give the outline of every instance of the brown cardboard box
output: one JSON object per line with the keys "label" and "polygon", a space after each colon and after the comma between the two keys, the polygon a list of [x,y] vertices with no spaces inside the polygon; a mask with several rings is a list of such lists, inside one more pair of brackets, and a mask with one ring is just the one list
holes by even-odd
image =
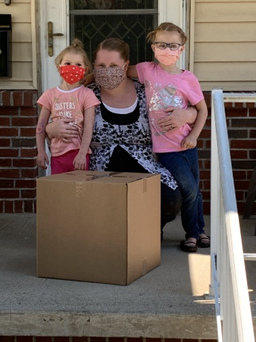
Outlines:
{"label": "brown cardboard box", "polygon": [[156,267],[160,264],[160,176],[151,174],[102,172],[92,171],[76,171],[39,178],[37,182],[37,276],[43,277],[127,285]]}

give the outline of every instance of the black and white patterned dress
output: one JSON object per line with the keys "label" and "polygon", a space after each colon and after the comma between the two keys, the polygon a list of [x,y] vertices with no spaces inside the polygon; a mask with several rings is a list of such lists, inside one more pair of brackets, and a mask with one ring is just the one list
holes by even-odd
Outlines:
{"label": "black and white patterned dress", "polygon": [[[122,148],[146,170],[145,172],[161,174],[161,181],[174,191],[178,186],[171,173],[158,162],[152,152],[152,146],[150,130],[148,120],[146,107],[144,86],[134,80],[134,85],[137,93],[138,103],[138,117],[136,121],[126,124],[121,124],[111,123],[111,120],[106,121],[103,117],[101,111],[103,107],[99,105],[96,109],[95,125],[91,143],[92,155],[91,154],[90,169],[93,170],[107,170],[108,165],[110,162],[112,154],[117,147]],[[100,89],[95,83],[89,86],[94,92],[98,99],[101,101],[100,93]],[[118,115],[112,113],[109,114]]]}

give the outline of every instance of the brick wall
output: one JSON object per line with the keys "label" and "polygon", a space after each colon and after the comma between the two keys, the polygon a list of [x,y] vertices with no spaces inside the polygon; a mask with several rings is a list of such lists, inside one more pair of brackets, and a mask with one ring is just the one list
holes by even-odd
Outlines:
{"label": "brick wall", "polygon": [[209,339],[180,339],[174,338],[176,339],[168,338],[133,338],[125,337],[127,338],[117,337],[110,337],[106,338],[102,337],[47,337],[17,336],[18,337],[12,336],[0,336],[0,342],[217,342],[217,340]]}
{"label": "brick wall", "polygon": [[[36,90],[28,91],[30,90],[0,91],[0,144],[1,148],[0,157],[0,213],[35,213],[36,189],[36,179],[38,175],[38,171],[36,165],[36,146],[35,129],[38,115],[38,111],[36,103],[38,95]],[[228,131],[230,139],[231,154],[237,201],[239,213],[242,215],[248,187],[252,171],[256,164],[256,109],[254,104],[250,103],[225,103],[226,110]],[[211,95],[208,91],[205,95],[209,110],[209,116],[207,122],[198,142],[199,152],[199,158],[201,173],[201,187],[204,199],[204,210],[205,214],[210,214],[210,162],[211,128],[210,111]],[[254,205],[254,214],[256,209]]]}
{"label": "brick wall", "polygon": [[[229,140],[231,157],[238,209],[239,213],[243,213],[246,196],[253,168],[256,166],[256,107],[254,103],[225,103],[225,107]],[[198,141],[201,184],[200,184],[204,200],[204,210],[205,214],[210,214],[210,164],[211,142],[211,92],[204,93],[209,112],[208,119]],[[253,213],[254,215],[256,212],[256,204],[254,204]]]}
{"label": "brick wall", "polygon": [[36,90],[20,90],[8,91],[0,91],[0,144],[1,148],[0,153],[0,213],[31,213],[35,212],[36,189],[36,179],[38,172],[36,164],[36,142],[35,131],[38,115],[36,102],[38,96]]}

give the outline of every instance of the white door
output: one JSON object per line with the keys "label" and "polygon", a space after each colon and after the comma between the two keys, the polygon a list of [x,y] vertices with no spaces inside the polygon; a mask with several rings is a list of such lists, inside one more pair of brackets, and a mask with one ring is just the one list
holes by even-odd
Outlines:
{"label": "white door", "polygon": [[[41,39],[41,59],[42,63],[41,67],[42,77],[42,92],[49,88],[59,85],[60,80],[54,61],[55,57],[67,46],[69,45],[69,25],[67,13],[68,13],[68,0],[44,0],[40,2],[40,21],[41,33],[40,31]],[[55,36],[53,35],[52,39],[53,45],[53,55],[49,56],[48,46],[50,42],[48,38],[48,23],[52,21],[53,30],[53,34],[59,33],[64,35],[62,36]]]}

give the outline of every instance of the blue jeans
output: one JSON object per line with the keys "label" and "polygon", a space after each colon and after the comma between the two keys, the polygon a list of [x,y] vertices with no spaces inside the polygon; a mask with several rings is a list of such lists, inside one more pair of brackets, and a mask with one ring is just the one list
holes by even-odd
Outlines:
{"label": "blue jeans", "polygon": [[196,148],[185,150],[186,151],[163,153],[157,153],[158,158],[162,165],[166,167],[173,175],[180,187],[182,196],[181,217],[183,227],[186,233],[186,239],[190,237],[198,238],[200,234],[204,233],[204,227],[205,225],[203,215],[203,204],[202,195],[199,186],[199,170],[197,148]]}

